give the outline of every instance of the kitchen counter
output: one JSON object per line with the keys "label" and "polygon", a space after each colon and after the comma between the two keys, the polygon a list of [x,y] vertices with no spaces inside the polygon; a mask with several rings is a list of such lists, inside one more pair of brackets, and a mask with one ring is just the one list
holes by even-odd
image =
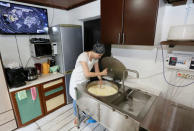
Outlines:
{"label": "kitchen counter", "polygon": [[64,77],[64,75],[60,73],[52,74],[54,73],[50,73],[48,74],[39,76],[38,79],[32,81],[28,81],[27,80],[26,85],[19,87],[15,87],[14,89],[14,87],[10,89],[9,88],[9,92],[11,92],[27,88],[28,87],[36,85],[42,83],[52,80],[62,77]]}
{"label": "kitchen counter", "polygon": [[[136,119],[136,118],[132,116],[128,116],[130,117],[138,122],[139,122],[140,126],[150,131],[167,131],[165,130],[172,131],[189,131],[194,130],[193,122],[194,120],[194,109],[187,107],[183,105],[177,104],[171,101],[164,99],[161,94],[156,98],[156,99],[151,106],[143,119]],[[108,107],[112,110],[112,106],[109,105],[105,102],[104,104],[103,100],[99,100],[94,97],[93,97],[86,93],[86,96],[87,94],[88,98],[91,98]],[[79,91],[84,90],[82,89],[85,85],[83,83],[82,87],[81,84],[78,88]],[[119,110],[117,111],[121,113]],[[123,114],[126,115],[128,114]]]}
{"label": "kitchen counter", "polygon": [[[113,96],[107,97],[95,97],[88,94],[85,90],[85,88],[87,83],[82,83],[76,88],[77,94],[77,99],[76,103],[77,103],[79,108],[89,114],[96,120],[109,129],[114,129],[114,130],[118,129],[123,131],[127,131],[130,128],[134,128],[130,130],[136,130],[134,129],[139,128],[139,124],[143,121],[152,104],[156,97],[156,96],[149,94],[149,98],[147,92],[146,95],[140,96],[140,93],[138,96],[138,92],[143,92],[139,90],[134,90],[134,94],[136,91],[137,97],[133,96],[135,97],[131,100],[134,100],[134,107],[133,105],[134,110],[128,111],[125,110],[127,106],[123,108],[116,104],[118,100],[123,99],[122,90],[121,85],[118,85],[120,89],[118,94]],[[148,100],[149,99],[147,103],[142,102],[142,104],[144,104],[142,108],[139,104],[141,100],[141,99],[145,98],[145,100],[148,96]],[[129,88],[131,90],[130,88],[126,86],[126,92]],[[125,122],[125,124],[118,124],[118,122],[120,123]],[[139,102],[139,103],[135,103],[135,102]],[[138,108],[137,109],[137,104],[138,106]],[[114,120],[116,121],[111,121]]]}
{"label": "kitchen counter", "polygon": [[176,105],[174,102],[164,99],[161,94],[160,91],[149,87],[145,87],[143,84],[142,85],[138,79],[128,79],[125,81],[125,85],[130,87],[131,88],[139,89],[143,91],[148,92],[150,93],[158,96],[155,101],[152,105],[149,111],[142,122],[140,122],[140,126],[150,131],[190,131],[194,130],[193,122],[194,120],[194,109],[187,107],[183,105]]}
{"label": "kitchen counter", "polygon": [[161,94],[153,104],[149,111],[145,117],[144,121],[140,123],[142,127],[149,130],[150,131],[189,131],[193,131],[194,129],[194,124],[193,126],[194,118],[194,109],[187,107],[183,105],[176,105],[174,102],[164,99]]}

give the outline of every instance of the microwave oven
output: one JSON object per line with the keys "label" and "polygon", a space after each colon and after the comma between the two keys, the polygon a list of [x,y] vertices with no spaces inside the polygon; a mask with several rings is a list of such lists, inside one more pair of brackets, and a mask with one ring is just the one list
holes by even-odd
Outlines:
{"label": "microwave oven", "polygon": [[30,50],[32,57],[39,57],[48,56],[52,56],[52,47],[50,43],[32,43],[34,44],[30,44]]}

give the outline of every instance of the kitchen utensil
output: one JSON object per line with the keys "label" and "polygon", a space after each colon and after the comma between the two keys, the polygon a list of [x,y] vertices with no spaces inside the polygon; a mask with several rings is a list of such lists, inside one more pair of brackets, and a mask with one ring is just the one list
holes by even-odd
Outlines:
{"label": "kitchen utensil", "polygon": [[[101,61],[101,65],[102,69],[103,69],[107,68],[108,70],[108,76],[112,77],[114,80],[120,80],[120,82],[123,78],[123,71],[127,69],[126,68],[120,61],[115,58],[111,57],[104,57]],[[124,78],[126,79],[128,75],[127,71],[125,74],[125,77]]]}
{"label": "kitchen utensil", "polygon": [[55,66],[56,63],[54,58],[50,59],[50,67]]}
{"label": "kitchen utensil", "polygon": [[44,63],[42,63],[42,73],[44,74],[48,74],[49,72],[50,65],[46,62]]}
{"label": "kitchen utensil", "polygon": [[59,71],[59,66],[57,65],[55,66],[50,67],[50,71],[51,73],[55,73]]}
{"label": "kitchen utensil", "polygon": [[90,88],[94,86],[99,85],[100,87],[99,82],[100,81],[93,81],[88,83],[85,89],[87,93],[95,97],[109,97],[117,94],[118,93],[118,89],[119,89],[117,85],[112,82],[108,81],[104,81],[103,79],[102,84],[102,86],[109,86],[110,88],[110,86],[117,90],[117,93],[113,94],[114,95],[104,96],[99,96],[95,94],[93,94],[88,91],[89,89]]}
{"label": "kitchen utensil", "polygon": [[104,80],[113,81],[113,77],[107,76],[102,76],[102,77]]}
{"label": "kitchen utensil", "polygon": [[38,78],[37,71],[35,67],[28,67],[23,70],[25,70],[25,74],[28,82],[29,81],[34,80]]}
{"label": "kitchen utensil", "polygon": [[37,74],[40,75],[41,75],[42,70],[41,69],[41,63],[36,63],[34,64],[36,69],[37,69]]}

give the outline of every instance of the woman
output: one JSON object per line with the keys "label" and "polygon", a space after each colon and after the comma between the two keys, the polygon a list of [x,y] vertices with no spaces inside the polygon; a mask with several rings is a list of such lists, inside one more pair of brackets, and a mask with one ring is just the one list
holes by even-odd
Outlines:
{"label": "woman", "polygon": [[[81,53],[78,57],[77,61],[76,62],[75,68],[72,73],[70,81],[70,94],[73,99],[74,113],[74,114],[76,117],[74,121],[74,124],[77,124],[77,121],[78,119],[76,115],[76,95],[75,88],[78,86],[76,85],[83,83],[81,82],[85,82],[91,77],[98,77],[99,81],[100,79],[100,84],[102,79],[101,76],[107,75],[107,69],[105,69],[101,72],[100,73],[98,61],[102,56],[105,52],[105,48],[103,44],[97,43],[93,46],[93,50],[86,52]],[[94,66],[95,72],[91,72],[91,70]]]}

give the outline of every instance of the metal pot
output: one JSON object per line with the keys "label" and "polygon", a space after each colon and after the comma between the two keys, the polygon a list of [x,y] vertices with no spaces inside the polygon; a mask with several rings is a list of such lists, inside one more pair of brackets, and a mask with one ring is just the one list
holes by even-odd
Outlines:
{"label": "metal pot", "polygon": [[112,95],[106,96],[100,96],[93,94],[88,91],[89,88],[93,86],[99,85],[99,81],[93,81],[88,83],[85,89],[86,92],[92,96],[101,98],[114,96],[115,95],[118,93],[119,89],[119,88],[115,83],[108,81],[103,80],[102,83],[102,85],[105,85],[110,86],[116,89],[117,91],[118,92]]}

